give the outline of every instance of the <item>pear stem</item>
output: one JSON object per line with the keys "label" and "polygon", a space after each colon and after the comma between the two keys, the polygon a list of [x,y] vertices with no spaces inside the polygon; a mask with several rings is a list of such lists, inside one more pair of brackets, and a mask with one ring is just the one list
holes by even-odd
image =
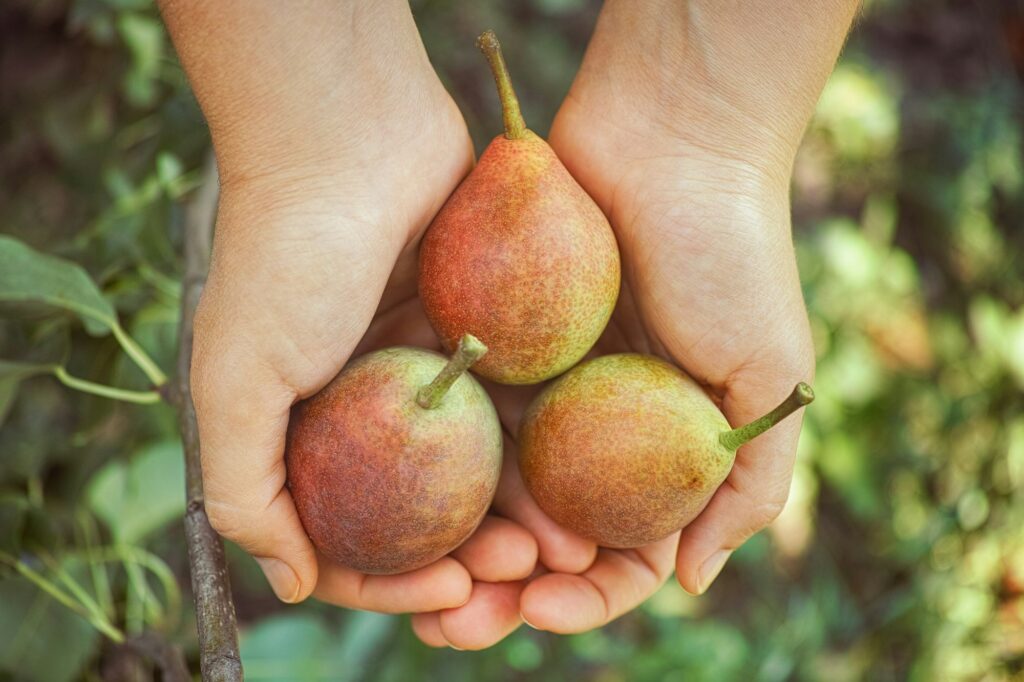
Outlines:
{"label": "pear stem", "polygon": [[493,30],[488,30],[479,36],[476,42],[477,46],[485,56],[490,66],[494,77],[502,107],[505,132],[505,137],[509,139],[520,139],[524,137],[527,131],[526,125],[520,110],[520,106],[512,85],[509,73],[502,54],[500,44]]}
{"label": "pear stem", "polygon": [[719,437],[721,444],[729,450],[736,451],[741,446],[768,430],[800,408],[809,404],[814,400],[814,392],[808,384],[801,382],[796,386],[791,394],[779,405],[767,414],[742,427],[721,433]]}
{"label": "pear stem", "polygon": [[471,334],[465,334],[460,341],[456,350],[446,365],[431,383],[423,387],[418,391],[416,401],[422,408],[431,409],[438,407],[454,382],[487,352],[487,348],[481,341]]}

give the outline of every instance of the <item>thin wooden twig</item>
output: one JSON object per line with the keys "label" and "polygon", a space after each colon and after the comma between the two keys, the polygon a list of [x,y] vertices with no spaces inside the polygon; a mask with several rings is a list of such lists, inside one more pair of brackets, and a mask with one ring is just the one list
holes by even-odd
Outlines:
{"label": "thin wooden twig", "polygon": [[186,211],[184,225],[184,277],[182,293],[177,374],[172,391],[172,399],[177,407],[185,455],[187,505],[185,523],[193,595],[196,613],[202,679],[211,682],[231,682],[243,679],[238,643],[237,625],[222,541],[210,525],[204,506],[199,437],[190,389],[190,370],[193,339],[194,312],[204,285],[208,268],[218,194],[216,166],[211,158],[207,165],[204,181]]}

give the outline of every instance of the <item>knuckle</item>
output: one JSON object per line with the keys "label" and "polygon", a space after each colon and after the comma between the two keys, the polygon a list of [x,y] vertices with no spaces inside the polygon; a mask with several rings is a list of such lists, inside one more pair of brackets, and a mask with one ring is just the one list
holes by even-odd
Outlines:
{"label": "knuckle", "polygon": [[765,528],[781,515],[787,503],[790,490],[791,472],[786,472],[784,476],[780,472],[773,475],[760,474],[755,484],[754,477],[748,477],[744,486],[730,480],[728,482],[738,516],[745,531],[751,535]]}
{"label": "knuckle", "polygon": [[780,516],[786,505],[788,494],[786,491],[779,494],[774,494],[756,507],[754,511],[754,519],[758,529],[764,528],[770,524]]}
{"label": "knuckle", "polygon": [[212,528],[220,535],[225,538],[239,543],[245,536],[245,527],[243,515],[236,509],[230,506],[207,498],[205,502],[205,509],[208,520]]}

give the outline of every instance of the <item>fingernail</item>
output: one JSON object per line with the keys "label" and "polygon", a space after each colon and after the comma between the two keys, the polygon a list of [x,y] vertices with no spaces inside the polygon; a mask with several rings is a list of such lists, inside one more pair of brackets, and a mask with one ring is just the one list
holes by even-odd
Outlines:
{"label": "fingernail", "polygon": [[448,646],[452,649],[460,652],[464,651],[464,649],[456,646],[448,642]]}
{"label": "fingernail", "polygon": [[705,560],[699,571],[698,582],[698,593],[703,595],[717,577],[724,567],[732,552],[729,550],[718,550]]}
{"label": "fingernail", "polygon": [[294,571],[284,562],[275,558],[267,557],[256,557],[256,561],[260,566],[278,599],[287,603],[293,603],[297,600],[299,588],[299,581]]}
{"label": "fingernail", "polygon": [[541,631],[539,630],[541,629],[537,627],[528,621],[525,616],[521,613],[520,612],[520,617],[523,622],[529,627],[535,630]]}

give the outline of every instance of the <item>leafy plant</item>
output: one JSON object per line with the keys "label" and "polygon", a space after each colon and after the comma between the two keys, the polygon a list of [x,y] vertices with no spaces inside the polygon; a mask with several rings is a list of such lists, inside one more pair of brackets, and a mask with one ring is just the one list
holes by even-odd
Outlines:
{"label": "leafy plant", "polygon": [[[696,600],[671,583],[638,611],[586,636],[557,637],[522,628],[494,649],[477,653],[428,650],[394,617],[345,612],[311,602],[282,612],[250,559],[229,546],[245,663],[255,679],[501,680],[1013,680],[1024,674],[1024,268],[1024,183],[1022,63],[1010,42],[1024,21],[1010,5],[878,0],[867,4],[797,158],[793,188],[797,249],[818,356],[815,408],[808,413],[790,504],[774,526],[745,545],[709,594]],[[0,91],[9,103],[0,151],[0,437],[0,674],[31,680],[93,679],[122,652],[115,640],[153,631],[184,649],[194,669],[198,654],[186,578],[180,441],[174,413],[158,396],[173,360],[181,285],[182,200],[197,186],[210,140],[150,0],[12,1],[2,8],[8,64]],[[467,113],[474,137],[482,146],[498,113],[492,89],[468,38],[490,25],[526,60],[519,70],[524,114],[542,136],[572,76],[592,24],[597,2],[456,3],[419,0],[412,4],[432,59]]]}

